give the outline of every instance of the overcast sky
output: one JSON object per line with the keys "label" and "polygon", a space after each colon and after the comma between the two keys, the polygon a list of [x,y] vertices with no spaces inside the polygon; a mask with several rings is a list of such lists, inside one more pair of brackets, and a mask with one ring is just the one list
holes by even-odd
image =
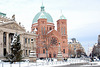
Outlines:
{"label": "overcast sky", "polygon": [[[98,36],[100,33],[100,0],[43,0],[43,3],[45,7],[45,11],[49,13],[52,17],[55,25],[56,25],[56,22],[59,18],[61,14],[61,9],[64,16],[65,16],[67,20],[68,32],[68,39],[75,38],[79,41],[86,50],[87,52],[88,48],[88,44],[89,46],[93,46],[96,42],[97,44]],[[35,15],[39,12],[40,12],[40,8],[42,4],[42,0],[0,0],[0,12],[6,13],[8,15],[6,16],[11,18],[12,15],[15,14],[16,20],[17,22],[21,22],[21,24],[25,26],[26,29],[30,31],[31,29],[31,27],[32,21]]]}

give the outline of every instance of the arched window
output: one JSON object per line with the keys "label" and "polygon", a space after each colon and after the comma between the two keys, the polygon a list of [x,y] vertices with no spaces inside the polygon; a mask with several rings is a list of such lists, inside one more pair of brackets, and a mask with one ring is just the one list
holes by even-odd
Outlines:
{"label": "arched window", "polygon": [[37,28],[36,28],[37,30],[39,29]]}
{"label": "arched window", "polygon": [[45,53],[45,49],[43,49],[43,53]]}
{"label": "arched window", "polygon": [[65,26],[64,28],[64,36],[65,34]]}
{"label": "arched window", "polygon": [[43,27],[41,27],[41,32],[43,36]]}
{"label": "arched window", "polygon": [[65,49],[63,49],[63,53],[65,53]]}
{"label": "arched window", "polygon": [[47,29],[48,31],[48,26]]}
{"label": "arched window", "polygon": [[54,51],[53,56],[55,59],[56,57],[56,55]]}
{"label": "arched window", "polygon": [[44,28],[44,35],[45,33],[45,26]]}
{"label": "arched window", "polygon": [[52,29],[50,26],[50,31]]}
{"label": "arched window", "polygon": [[63,28],[61,28],[61,33],[63,36]]}

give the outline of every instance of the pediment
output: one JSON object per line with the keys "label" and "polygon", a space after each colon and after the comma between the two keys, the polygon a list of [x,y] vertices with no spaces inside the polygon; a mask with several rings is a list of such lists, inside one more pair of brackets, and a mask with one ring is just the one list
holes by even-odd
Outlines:
{"label": "pediment", "polygon": [[0,27],[8,29],[16,30],[20,31],[24,31],[26,30],[15,22],[11,22],[13,23],[4,23],[0,25]]}

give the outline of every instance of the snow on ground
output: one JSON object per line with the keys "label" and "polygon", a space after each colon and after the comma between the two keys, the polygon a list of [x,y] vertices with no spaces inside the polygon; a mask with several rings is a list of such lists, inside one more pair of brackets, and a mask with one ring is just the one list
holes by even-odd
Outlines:
{"label": "snow on ground", "polygon": [[43,60],[37,60],[37,62],[36,63],[32,62],[27,62],[29,61],[23,62],[18,63],[20,62],[18,62],[11,64],[8,62],[0,62],[0,67],[49,67],[58,66],[67,65],[81,63],[90,63],[87,65],[82,65],[83,67],[88,66],[92,66],[90,65],[95,66],[100,65],[100,61],[98,62],[92,62],[86,61],[81,59],[81,60],[77,58],[75,59],[70,58],[70,59],[67,60],[67,62],[61,61],[56,61],[58,60],[53,61],[49,60],[51,61]]}
{"label": "snow on ground", "polygon": [[24,67],[28,66],[28,63],[27,62],[23,62],[19,63],[20,62],[11,64],[8,62],[4,63],[6,62],[1,62],[0,65],[0,67]]}
{"label": "snow on ground", "polygon": [[100,66],[100,61],[97,61],[93,62],[88,62],[90,63],[86,65],[82,65],[82,67],[90,66],[88,67],[95,66]]}
{"label": "snow on ground", "polygon": [[63,62],[39,62],[35,63],[31,62],[19,62],[21,63],[18,62],[11,64],[8,62],[4,63],[6,62],[0,62],[0,67],[45,67],[58,66],[65,65],[69,65],[71,63]]}

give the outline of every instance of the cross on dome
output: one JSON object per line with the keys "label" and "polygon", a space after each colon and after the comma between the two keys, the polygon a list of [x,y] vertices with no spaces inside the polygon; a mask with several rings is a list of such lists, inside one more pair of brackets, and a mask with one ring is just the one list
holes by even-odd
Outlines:
{"label": "cross on dome", "polygon": [[44,8],[43,3],[42,1],[41,11],[46,11],[44,10],[45,6]]}

